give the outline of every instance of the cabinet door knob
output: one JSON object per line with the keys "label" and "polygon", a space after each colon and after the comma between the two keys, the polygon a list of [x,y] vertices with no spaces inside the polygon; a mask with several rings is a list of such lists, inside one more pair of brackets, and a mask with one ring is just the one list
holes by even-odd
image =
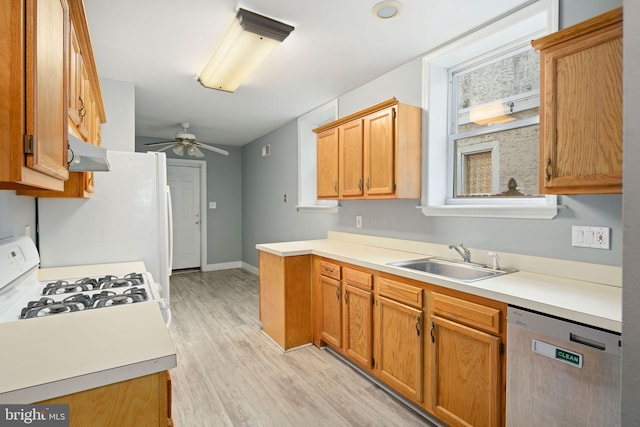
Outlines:
{"label": "cabinet door knob", "polygon": [[552,162],[550,158],[548,158],[546,162],[546,167],[545,171],[546,173],[545,178],[548,183],[551,179],[551,170]]}

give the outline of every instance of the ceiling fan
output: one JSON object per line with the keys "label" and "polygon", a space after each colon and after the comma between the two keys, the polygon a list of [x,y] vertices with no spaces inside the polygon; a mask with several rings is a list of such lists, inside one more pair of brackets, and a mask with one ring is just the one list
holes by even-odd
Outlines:
{"label": "ceiling fan", "polygon": [[204,157],[204,153],[199,148],[203,148],[217,153],[223,155],[229,155],[228,151],[197,141],[195,135],[188,133],[188,129],[191,123],[185,122],[179,124],[182,128],[182,132],[177,132],[173,141],[163,141],[147,143],[143,145],[148,146],[166,145],[156,150],[157,151],[164,151],[171,148],[174,153],[180,156],[184,156],[186,154],[195,157]]}

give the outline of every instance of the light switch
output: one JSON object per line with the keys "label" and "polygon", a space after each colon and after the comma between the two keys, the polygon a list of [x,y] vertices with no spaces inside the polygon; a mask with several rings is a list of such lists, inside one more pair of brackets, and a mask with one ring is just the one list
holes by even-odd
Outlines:
{"label": "light switch", "polygon": [[582,247],[602,249],[610,249],[610,227],[572,226],[572,246],[577,247]]}
{"label": "light switch", "polygon": [[209,209],[216,209],[217,207],[217,203],[215,202],[209,202]]}

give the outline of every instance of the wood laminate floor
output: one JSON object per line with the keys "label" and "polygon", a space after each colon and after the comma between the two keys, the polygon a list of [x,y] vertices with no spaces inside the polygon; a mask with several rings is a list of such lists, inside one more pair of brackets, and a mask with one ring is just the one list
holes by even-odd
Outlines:
{"label": "wood laminate floor", "polygon": [[216,426],[424,426],[431,425],[329,352],[310,346],[284,353],[261,332],[258,316],[258,277],[241,269],[177,274],[171,277],[171,306],[173,321],[170,331],[177,349],[178,366],[171,371],[173,386],[173,419],[177,427]]}

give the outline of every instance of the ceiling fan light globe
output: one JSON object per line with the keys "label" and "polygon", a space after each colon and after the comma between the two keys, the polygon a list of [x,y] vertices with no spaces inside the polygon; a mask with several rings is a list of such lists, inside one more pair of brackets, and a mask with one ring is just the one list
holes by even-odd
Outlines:
{"label": "ceiling fan light globe", "polygon": [[172,150],[175,154],[180,156],[184,156],[184,154],[185,150],[183,145],[175,145],[172,149]]}
{"label": "ceiling fan light globe", "polygon": [[195,156],[196,152],[195,146],[191,145],[187,148],[186,153],[190,156]]}

